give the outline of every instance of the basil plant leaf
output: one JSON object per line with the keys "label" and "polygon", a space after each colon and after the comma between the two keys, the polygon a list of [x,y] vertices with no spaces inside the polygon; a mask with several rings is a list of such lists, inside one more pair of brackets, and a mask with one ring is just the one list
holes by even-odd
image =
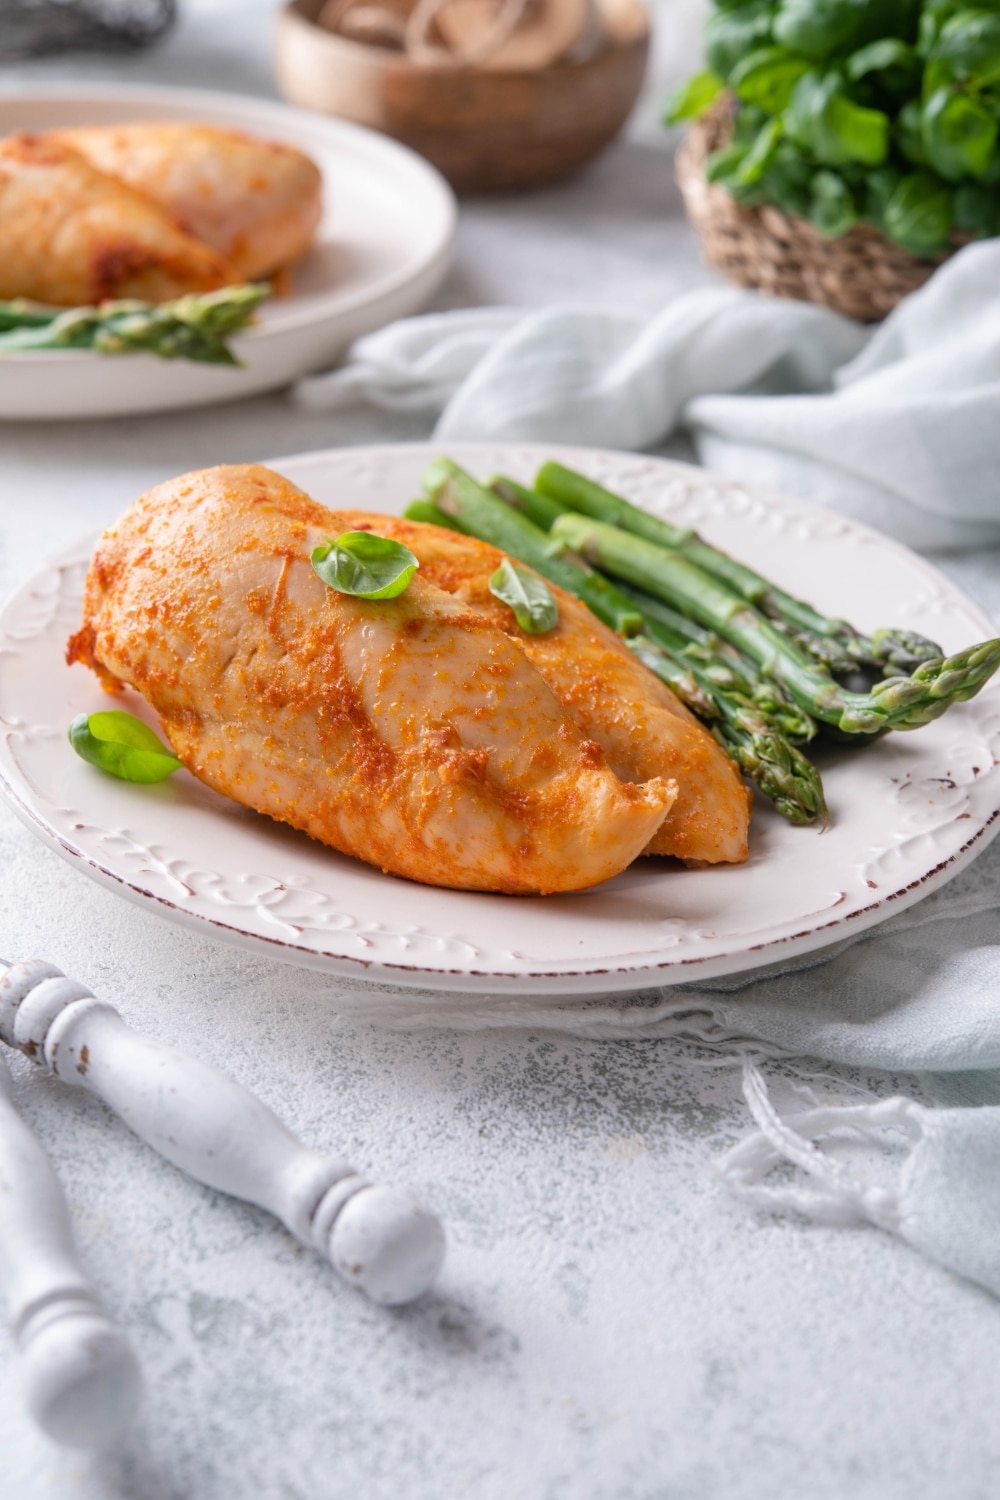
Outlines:
{"label": "basil plant leaf", "polygon": [[898,38],[886,37],[870,43],[846,58],[845,71],[850,79],[858,80],[874,72],[882,72],[897,68],[913,69],[917,58],[912,47]]}
{"label": "basil plant leaf", "polygon": [[858,37],[864,25],[864,4],[859,0],[784,0],[775,19],[773,30],[775,40],[788,50],[816,61],[821,61],[851,45]]}
{"label": "basil plant leaf", "polygon": [[664,114],[664,123],[668,125],[687,120],[702,118],[725,88],[725,81],[710,71],[703,71],[688,79],[672,92],[667,101]]}
{"label": "basil plant leaf", "polygon": [[809,69],[809,64],[805,59],[790,55],[781,48],[758,48],[744,58],[732,71],[729,82],[741,100],[758,107],[770,116],[778,115],[787,107],[795,84]]}
{"label": "basil plant leaf", "polygon": [[543,634],[553,629],[559,621],[558,603],[542,578],[517,567],[506,557],[489,580],[490,593],[512,608],[519,627],[529,634]]}
{"label": "basil plant leaf", "polygon": [[930,257],[948,248],[953,221],[952,192],[940,179],[927,172],[914,172],[903,177],[884,208],[884,226],[886,234],[904,248],[921,257]]}
{"label": "basil plant leaf", "polygon": [[897,168],[889,166],[874,169],[867,174],[865,204],[865,215],[876,227],[885,232],[885,211],[901,180],[901,173]]}
{"label": "basil plant leaf", "polygon": [[928,160],[923,133],[923,108],[920,100],[915,98],[908,101],[899,112],[894,125],[895,142],[905,159],[915,166],[927,166]]}
{"label": "basil plant leaf", "polygon": [[929,164],[943,177],[951,181],[959,181],[967,177],[981,177],[989,168],[995,153],[998,134],[998,120],[995,114],[974,98],[944,88],[938,90],[923,107],[922,134]]}
{"label": "basil plant leaf", "polygon": [[727,81],[732,71],[747,54],[770,40],[772,19],[775,8],[770,0],[752,0],[733,9],[717,10],[709,15],[704,32],[705,54],[708,67],[713,73]]}
{"label": "basil plant leaf", "polygon": [[986,238],[1000,233],[1000,203],[995,192],[981,184],[964,184],[956,189],[954,196],[954,224],[956,229],[978,238]]}
{"label": "basil plant leaf", "polygon": [[767,122],[767,117],[763,111],[754,106],[743,103],[739,105],[732,123],[732,140],[734,144],[750,145],[756,137],[760,129]]}
{"label": "basil plant leaf", "polygon": [[397,597],[406,589],[419,565],[417,557],[403,544],[366,531],[347,532],[316,547],[311,554],[312,567],[324,584],[339,593],[369,600],[379,600]]}
{"label": "basil plant leaf", "polygon": [[813,153],[818,163],[825,166],[842,166],[853,161],[872,167],[881,165],[886,159],[889,142],[889,119],[885,113],[855,105],[842,91],[839,74],[810,72],[804,75],[795,86],[790,103],[783,116],[786,133],[796,144]]}
{"label": "basil plant leaf", "polygon": [[743,159],[734,175],[735,185],[742,187],[749,187],[759,183],[764,173],[773,160],[777,146],[783,136],[783,128],[780,119],[772,119],[762,127],[756,139]]}
{"label": "basil plant leaf", "polygon": [[809,215],[811,221],[821,234],[829,238],[836,238],[847,232],[857,220],[857,212],[853,196],[848,185],[840,175],[830,170],[822,170],[815,173],[811,183],[812,194]]}
{"label": "basil plant leaf", "polygon": [[160,782],[181,768],[182,762],[167,749],[153,731],[135,716],[119,709],[78,715],[71,723],[68,732],[70,744],[81,758],[120,779],[132,782],[149,784]]}
{"label": "basil plant leaf", "polygon": [[960,10],[945,22],[932,48],[928,59],[933,83],[937,82],[937,67],[947,70],[951,78],[976,84],[996,81],[1000,71],[1000,15],[978,7]]}
{"label": "basil plant leaf", "polygon": [[847,58],[844,67],[848,79],[859,86],[866,102],[882,107],[891,106],[898,108],[906,101],[920,95],[923,66],[915,50],[909,43],[895,37],[886,37],[864,46]]}
{"label": "basil plant leaf", "polygon": [[760,180],[760,191],[764,199],[787,212],[807,217],[810,211],[811,199],[811,181],[814,174],[814,168],[798,146],[783,138],[777,145]]}

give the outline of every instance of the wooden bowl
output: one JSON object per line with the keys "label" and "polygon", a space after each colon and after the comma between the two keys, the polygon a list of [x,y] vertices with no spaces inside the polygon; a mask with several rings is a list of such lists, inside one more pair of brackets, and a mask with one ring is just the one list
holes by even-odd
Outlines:
{"label": "wooden bowl", "polygon": [[345,118],[388,134],[425,156],[458,191],[485,192],[540,185],[569,174],[605,147],[620,130],[636,102],[644,77],[649,49],[649,20],[639,0],[616,0],[607,17],[605,45],[585,62],[564,61],[537,71],[508,72],[416,65],[402,53],[345,39],[315,24],[324,0],[290,0],[279,14],[276,42],[276,75],[281,93],[291,103]]}

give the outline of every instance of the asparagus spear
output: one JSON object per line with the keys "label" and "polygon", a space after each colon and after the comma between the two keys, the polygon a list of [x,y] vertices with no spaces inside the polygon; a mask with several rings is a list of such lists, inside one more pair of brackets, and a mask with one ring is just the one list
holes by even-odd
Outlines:
{"label": "asparagus spear", "polygon": [[[642,616],[614,585],[580,560],[552,554],[546,533],[491,493],[451,460],[441,458],[433,460],[422,477],[425,493],[456,528],[491,543],[582,600],[603,621],[621,634],[633,633],[642,628]],[[425,519],[424,515],[414,516],[408,508],[410,518]]]}
{"label": "asparagus spear", "polygon": [[617,587],[643,612],[646,634],[683,657],[702,664],[736,684],[740,692],[751,699],[774,727],[796,744],[808,743],[818,731],[815,721],[793,702],[779,682],[762,673],[758,665],[717,634],[707,630],[662,601],[619,580]]}
{"label": "asparagus spear", "polygon": [[[772,726],[795,743],[807,743],[817,732],[815,722],[791,701],[777,682],[760,674],[757,666],[728,644],[660,601],[619,581],[618,588],[643,614],[647,634],[653,634],[650,623],[653,619],[671,632],[669,648],[682,657],[701,662],[718,677],[754,701]],[[507,476],[496,476],[487,482],[490,490],[547,530],[568,510],[562,504],[527,488]]]}
{"label": "asparagus spear", "polygon": [[871,637],[863,635],[847,622],[829,618],[771,584],[768,580],[702,540],[694,529],[677,527],[646,512],[585,477],[557,463],[548,461],[539,471],[534,486],[540,494],[568,508],[680,553],[780,625],[797,645],[833,672],[847,672],[861,667],[881,671],[912,672],[923,662],[939,659],[943,654],[939,646],[914,632],[894,629],[876,630]]}
{"label": "asparagus spear", "polygon": [[106,354],[145,352],[166,359],[181,358],[198,362],[237,366],[239,362],[226,344],[227,338],[247,325],[257,307],[271,289],[265,283],[222,288],[212,293],[185,296],[159,305],[138,301],[108,301],[97,306],[58,310],[19,301],[0,303],[0,353],[63,349],[87,349]]}
{"label": "asparagus spear", "polygon": [[844,688],[774,624],[719,580],[695,565],[685,554],[578,514],[565,514],[555,522],[550,537],[612,574],[681,609],[708,629],[715,631],[779,681],[804,712],[849,734],[873,734],[889,729],[910,729],[929,723],[955,702],[971,698],[1000,666],[1000,639],[979,644],[949,658],[922,663],[910,677],[896,676],[878,681],[866,695]]}
{"label": "asparagus spear", "polygon": [[[708,721],[715,737],[740,768],[791,821],[805,824],[826,811],[818,772],[790,743],[776,723],[768,723],[762,708],[740,690],[735,673],[706,651],[707,661],[698,665],[677,653],[658,648],[648,636],[635,636],[636,652],[697,716]],[[555,561],[566,564],[569,572],[545,575],[590,604],[581,588],[594,576],[573,566],[567,558],[553,558],[548,551],[549,539],[521,515],[513,512],[446,460],[437,460],[425,474],[424,485],[443,499],[457,472],[467,483],[454,486],[444,509],[428,499],[413,501],[404,512],[409,518],[447,526],[493,543],[520,560],[545,572]],[[688,621],[681,621],[686,626],[708,641],[713,638]],[[645,621],[648,632],[666,628],[650,618]],[[795,723],[812,725],[804,714]],[[530,548],[518,550],[527,540]]]}
{"label": "asparagus spear", "polygon": [[[707,721],[707,727],[749,780],[773,801],[778,812],[795,825],[809,824],[827,812],[819,770],[780,731],[768,723],[755,704],[732,688],[720,686],[706,671],[684,661],[647,636],[639,635],[629,641],[630,648],[648,668],[658,675],[691,710]],[[706,699],[711,711],[705,710]]]}
{"label": "asparagus spear", "polygon": [[689,665],[720,691],[735,695],[740,702],[752,706],[756,715],[793,744],[806,744],[816,736],[817,723],[787,697],[779,683],[760,673],[755,665],[716,637],[703,632],[712,645],[690,642],[688,631],[678,631],[647,612],[645,633],[654,643]]}
{"label": "asparagus spear", "polygon": [[525,486],[506,476],[498,475],[487,480],[486,487],[514,508],[520,511],[537,526],[547,532],[557,518],[569,509],[559,502]]}

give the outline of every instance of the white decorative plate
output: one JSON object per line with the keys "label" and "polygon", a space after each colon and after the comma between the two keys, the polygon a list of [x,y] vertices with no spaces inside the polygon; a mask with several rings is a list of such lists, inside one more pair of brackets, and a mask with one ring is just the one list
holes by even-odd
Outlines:
{"label": "white decorative plate", "polygon": [[[891,735],[862,749],[827,752],[824,775],[831,816],[827,829],[789,827],[760,798],[753,815],[750,862],[742,866],[693,869],[647,858],[603,886],[582,894],[519,898],[446,891],[394,879],[229,802],[182,772],[155,788],[118,783],[76,758],[65,741],[72,716],[108,703],[89,670],[63,664],[64,642],[78,624],[86,559],[81,556],[49,568],[23,588],[0,613],[0,786],[29,826],[90,876],[173,920],[294,963],[404,986],[493,993],[596,993],[721,975],[815,949],[871,926],[944,884],[984,848],[1000,825],[1000,681],[919,732]],[[480,476],[501,469],[528,480],[544,457],[559,456],[671,519],[697,525],[708,537],[830,613],[844,614],[865,630],[889,624],[920,628],[953,651],[991,634],[989,620],[944,577],[896,543],[809,504],[740,486],[685,465],[605,451],[450,445],[448,452]],[[334,451],[274,461],[274,465],[322,501],[398,513],[415,492],[433,447],[411,445]],[[156,723],[136,694],[127,706]]]}
{"label": "white decorative plate", "polygon": [[456,220],[456,202],[444,179],[420,157],[391,140],[358,126],[270,102],[217,93],[104,85],[40,86],[0,93],[0,133],[141,119],[179,119],[212,123],[287,142],[306,151],[323,171],[325,212],[312,250],[296,272],[292,295],[265,303],[257,325],[232,341],[244,369],[162,360],[143,355],[103,356],[83,351],[54,351],[0,355],[0,419],[55,419],[119,415],[205,405],[271,390],[334,362],[356,337],[421,308],[435,291],[448,268]]}

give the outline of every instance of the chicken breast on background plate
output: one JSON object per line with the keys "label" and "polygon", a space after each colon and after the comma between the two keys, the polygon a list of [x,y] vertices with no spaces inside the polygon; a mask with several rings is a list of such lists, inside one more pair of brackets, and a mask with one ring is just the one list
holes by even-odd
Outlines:
{"label": "chicken breast on background plate", "polygon": [[[394,600],[367,601],[328,590],[311,568],[310,553],[323,539],[357,527],[358,514],[329,510],[262,466],[231,466],[185,475],[144,495],[99,542],[88,575],[82,628],[69,644],[68,659],[92,666],[111,687],[123,682],[139,690],[158,713],[174,750],[194,774],[216,790],[379,867],[428,884],[526,894],[587,888],[619,872],[649,843],[678,794],[675,782],[660,776],[621,781],[609,765],[601,744],[580,730],[518,641],[512,619],[498,623],[433,581],[432,557],[447,536],[434,527],[421,528],[418,551],[424,571]],[[370,530],[391,518],[366,514]]]}
{"label": "chicken breast on background plate", "polygon": [[297,148],[214,126],[179,122],[138,122],[109,126],[91,126],[53,132],[51,137],[82,153],[95,168],[123,182],[156,202],[182,230],[216,250],[235,268],[237,282],[267,278],[295,264],[308,250],[322,213],[322,178],[316,165]]}
{"label": "chicken breast on background plate", "polygon": [[181,230],[157,204],[120,182],[100,172],[69,146],[44,136],[21,133],[0,140],[0,298],[24,298],[64,307],[91,304],[110,298],[137,298],[158,303],[190,292],[211,291],[241,279],[233,266],[219,253]]}

